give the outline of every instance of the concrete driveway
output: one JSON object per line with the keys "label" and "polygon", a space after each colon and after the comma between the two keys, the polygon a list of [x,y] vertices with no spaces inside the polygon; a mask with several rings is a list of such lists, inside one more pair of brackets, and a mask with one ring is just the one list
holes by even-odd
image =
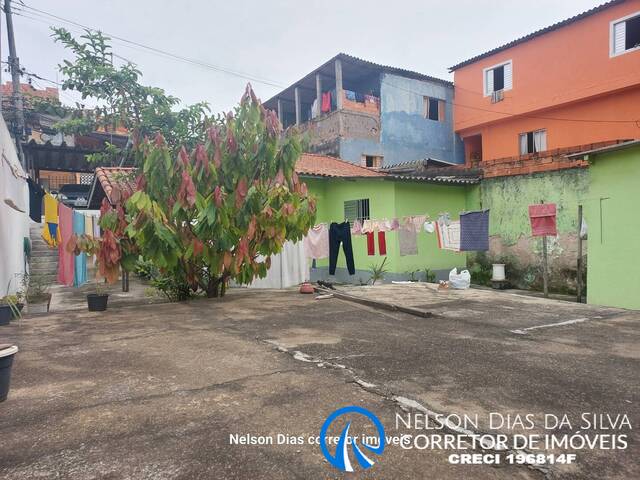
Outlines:
{"label": "concrete driveway", "polygon": [[[359,405],[375,413],[390,436],[396,434],[397,415],[407,412],[467,415],[480,420],[471,433],[522,434],[520,427],[491,429],[489,414],[565,415],[574,420],[586,412],[627,414],[635,430],[603,431],[630,436],[626,450],[578,450],[576,464],[539,467],[528,465],[451,465],[448,450],[388,447],[371,469],[357,472],[357,478],[511,479],[516,478],[640,478],[638,446],[640,347],[640,314],[488,291],[438,292],[425,284],[350,289],[353,295],[427,309],[436,314],[428,318],[387,311],[337,299],[318,300],[292,292],[233,290],[225,299],[114,308],[103,314],[76,311],[26,319],[1,330],[2,341],[20,345],[9,399],[0,405],[0,476],[8,478],[341,478],[341,473],[328,464],[317,445],[310,443],[329,414],[344,405]],[[244,435],[285,440],[281,445],[230,444]],[[559,433],[578,429],[576,422]],[[543,433],[538,422],[531,432]]]}

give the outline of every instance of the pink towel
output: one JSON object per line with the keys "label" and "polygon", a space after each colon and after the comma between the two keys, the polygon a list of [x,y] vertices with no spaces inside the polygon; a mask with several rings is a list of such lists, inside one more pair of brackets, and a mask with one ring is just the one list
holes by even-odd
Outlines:
{"label": "pink towel", "polygon": [[59,220],[58,229],[61,240],[58,246],[59,253],[58,276],[58,282],[68,286],[73,286],[74,280],[74,254],[66,251],[66,246],[73,233],[73,210],[60,203],[58,205],[58,214]]}
{"label": "pink towel", "polygon": [[307,258],[320,259],[329,257],[329,232],[326,224],[319,224],[310,229],[304,239],[304,247]]}
{"label": "pink towel", "polygon": [[532,230],[532,236],[553,236],[557,235],[556,214],[556,204],[537,204],[529,206],[529,214]]}

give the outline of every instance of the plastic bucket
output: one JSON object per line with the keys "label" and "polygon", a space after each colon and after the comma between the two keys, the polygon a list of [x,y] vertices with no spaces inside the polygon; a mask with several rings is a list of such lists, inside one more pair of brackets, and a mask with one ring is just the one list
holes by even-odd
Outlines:
{"label": "plastic bucket", "polygon": [[10,306],[8,305],[0,305],[0,325],[8,325],[13,316],[13,313]]}
{"label": "plastic bucket", "polygon": [[495,281],[503,281],[506,279],[505,270],[505,264],[493,264],[492,267],[492,280]]}
{"label": "plastic bucket", "polygon": [[11,371],[14,356],[19,351],[16,345],[8,345],[0,345],[0,402],[5,401],[8,395],[10,385]]}
{"label": "plastic bucket", "polygon": [[107,308],[108,294],[88,294],[87,296],[88,310],[93,312],[98,311],[105,311]]}

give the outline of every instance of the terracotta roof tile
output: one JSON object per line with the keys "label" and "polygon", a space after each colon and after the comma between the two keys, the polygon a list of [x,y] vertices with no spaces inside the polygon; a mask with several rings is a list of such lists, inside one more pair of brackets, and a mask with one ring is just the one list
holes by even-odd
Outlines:
{"label": "terracotta roof tile", "polygon": [[112,167],[98,167],[95,171],[96,180],[100,182],[106,196],[110,203],[114,204],[119,202],[123,193],[133,194],[136,190],[135,180],[133,176],[134,168]]}
{"label": "terracotta roof tile", "polygon": [[328,177],[359,178],[360,177],[384,177],[388,176],[384,173],[357,165],[333,157],[307,153],[303,153],[296,163],[295,171],[300,175]]}

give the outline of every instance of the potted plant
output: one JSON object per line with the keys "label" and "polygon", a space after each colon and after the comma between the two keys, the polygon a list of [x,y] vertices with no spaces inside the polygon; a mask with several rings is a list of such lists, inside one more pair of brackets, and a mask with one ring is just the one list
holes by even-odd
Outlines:
{"label": "potted plant", "polygon": [[48,313],[52,295],[48,292],[49,284],[45,277],[39,274],[24,274],[23,283],[26,287],[25,292],[25,296],[28,313]]}
{"label": "potted plant", "polygon": [[100,311],[104,311],[107,309],[107,305],[109,294],[103,292],[100,281],[95,281],[95,293],[91,293],[87,294],[87,298],[88,310],[92,312]]}
{"label": "potted plant", "polygon": [[13,363],[13,359],[18,350],[17,346],[9,344],[2,344],[0,347],[0,402],[3,402],[7,398],[9,390],[11,373],[11,368]]}
{"label": "potted plant", "polygon": [[15,319],[21,318],[21,313],[22,307],[19,301],[19,296],[16,294],[12,295],[7,295],[1,298],[0,299],[0,325],[4,325],[9,324],[10,320]]}

